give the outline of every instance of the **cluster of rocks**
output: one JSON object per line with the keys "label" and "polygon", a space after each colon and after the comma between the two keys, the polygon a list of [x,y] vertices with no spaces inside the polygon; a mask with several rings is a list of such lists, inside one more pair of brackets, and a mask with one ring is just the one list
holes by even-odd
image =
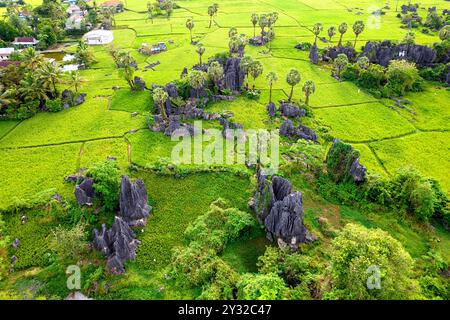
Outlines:
{"label": "cluster of rocks", "polygon": [[306,110],[288,102],[281,101],[280,109],[281,115],[287,117],[298,118],[306,116]]}
{"label": "cluster of rocks", "polygon": [[318,143],[318,137],[315,131],[308,127],[302,124],[301,124],[297,127],[295,127],[292,121],[288,119],[286,119],[282,124],[280,128],[280,135],[285,136],[291,138],[299,139],[303,139],[309,141],[313,141],[314,143]]}
{"label": "cluster of rocks", "polygon": [[318,48],[316,43],[314,43],[311,47],[309,53],[309,58],[310,62],[314,64],[318,64],[319,62],[319,53]]}
{"label": "cluster of rocks", "polygon": [[310,233],[304,224],[304,213],[301,193],[297,191],[293,191],[293,187],[289,180],[277,176],[273,176],[270,180],[259,167],[256,174],[257,180],[257,189],[249,204],[250,208],[256,213],[258,219],[265,227],[267,232],[266,235],[270,241],[277,241],[279,246],[283,248],[289,247],[293,250],[297,250],[300,243],[309,243],[317,239]]}
{"label": "cluster of rocks", "polygon": [[[235,138],[234,130],[243,130],[243,125],[238,123],[232,122],[228,119],[224,117],[221,117],[219,121],[223,128],[222,132],[222,136],[227,139],[232,140]],[[245,135],[243,131],[241,131],[241,135],[240,138],[244,140],[245,143]]]}
{"label": "cluster of rocks", "polygon": [[71,90],[69,89],[65,89],[61,94],[61,102],[63,109],[67,109],[71,107],[80,105],[85,102],[86,93],[82,93],[76,94]]}
{"label": "cluster of rocks", "polygon": [[134,86],[134,90],[137,91],[144,91],[146,89],[146,85],[144,80],[141,78],[137,76],[135,76],[133,80]]}
{"label": "cluster of rocks", "polygon": [[262,46],[267,42],[264,40],[268,40],[260,36],[256,36],[249,39],[249,44],[250,44],[254,46]]}
{"label": "cluster of rocks", "polygon": [[337,139],[335,139],[327,154],[326,159],[328,173],[331,174],[336,182],[342,182],[350,179],[352,181],[356,183],[362,183],[365,179],[367,170],[360,162],[360,155],[351,145],[343,143]]}
{"label": "cluster of rocks", "polygon": [[91,244],[93,248],[101,252],[107,256],[107,266],[110,272],[114,274],[120,274],[125,272],[124,263],[129,260],[134,260],[136,257],[136,251],[140,242],[136,238],[134,233],[126,222],[120,217],[116,216],[114,223],[110,229],[106,228],[105,224],[102,225],[102,229],[100,231],[96,229],[93,230],[93,240]]}
{"label": "cluster of rocks", "polygon": [[375,63],[385,67],[388,66],[391,60],[406,60],[414,62],[418,67],[426,67],[432,65],[435,61],[437,55],[435,50],[427,46],[407,44],[395,44],[390,41],[376,42],[368,41],[364,47],[363,51],[360,56],[366,56],[371,63]]}
{"label": "cluster of rocks", "polygon": [[324,57],[323,58],[324,61],[330,61],[336,59],[339,54],[345,54],[349,60],[349,61],[353,61],[356,57],[356,50],[351,46],[335,46],[327,49],[327,51]]}

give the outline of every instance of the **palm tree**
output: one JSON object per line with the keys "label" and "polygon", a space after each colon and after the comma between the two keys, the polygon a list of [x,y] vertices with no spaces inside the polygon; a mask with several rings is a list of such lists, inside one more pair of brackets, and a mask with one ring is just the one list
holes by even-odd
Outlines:
{"label": "palm tree", "polygon": [[186,27],[189,29],[190,33],[190,39],[191,43],[193,42],[193,38],[192,31],[195,25],[194,26],[194,22],[192,18],[189,18],[186,22]]}
{"label": "palm tree", "polygon": [[202,55],[203,55],[205,51],[205,47],[201,44],[198,44],[196,50],[197,54],[198,52],[199,58],[199,65],[202,65]]}
{"label": "palm tree", "polygon": [[303,85],[302,90],[305,95],[305,104],[308,105],[309,103],[309,98],[311,94],[315,92],[316,88],[315,87],[315,83],[311,80],[307,80]]}
{"label": "palm tree", "polygon": [[213,18],[217,13],[218,9],[218,4],[214,4],[208,7],[208,14],[210,18],[209,24],[209,28],[211,28],[212,24]]}
{"label": "palm tree", "polygon": [[254,13],[253,13],[251,17],[251,21],[253,25],[254,31],[254,37],[256,37],[256,25],[258,24],[259,18],[258,14]]}
{"label": "palm tree", "polygon": [[272,103],[272,91],[273,85],[277,80],[278,82],[278,77],[276,73],[274,72],[269,72],[266,76],[266,81],[268,82],[269,86],[269,103]]}
{"label": "palm tree", "polygon": [[331,44],[332,38],[336,33],[336,27],[332,26],[330,27],[329,27],[328,31],[329,41]]}
{"label": "palm tree", "polygon": [[269,29],[267,33],[268,42],[269,46],[269,52],[271,49],[271,42],[275,37],[275,33],[273,27],[269,28]]}
{"label": "palm tree", "polygon": [[33,101],[39,101],[42,106],[42,102],[46,101],[48,98],[46,91],[43,85],[41,80],[35,74],[31,73],[27,73],[21,81],[18,89],[18,93],[23,100],[28,102]]}
{"label": "palm tree", "polygon": [[349,60],[348,62],[348,57],[344,54],[338,54],[337,58],[334,61],[334,66],[336,71],[336,75],[340,80],[341,78],[341,74],[343,70],[347,67]]}
{"label": "palm tree", "polygon": [[245,34],[241,34],[237,39],[238,49],[237,49],[239,57],[241,57],[243,56],[245,52],[245,48],[247,45],[249,41],[246,35]]}
{"label": "palm tree", "polygon": [[253,87],[252,85],[253,91],[255,88],[255,84],[256,78],[258,78],[263,72],[263,66],[261,62],[259,61],[255,61],[250,65],[249,70],[249,74],[252,76],[253,80]]}
{"label": "palm tree", "polygon": [[291,89],[288,101],[291,102],[292,100],[294,87],[300,82],[301,78],[300,72],[297,69],[293,68],[291,69],[290,69],[286,77],[286,81],[291,87]]}
{"label": "palm tree", "polygon": [[62,73],[59,67],[55,65],[48,61],[44,61],[39,64],[38,68],[37,73],[44,87],[48,89],[53,97],[58,97],[58,91],[55,85],[60,82]]}
{"label": "palm tree", "polygon": [[67,82],[69,85],[74,87],[75,93],[78,93],[78,89],[80,85],[84,82],[84,78],[81,77],[78,71],[73,71],[69,73],[69,77]]}
{"label": "palm tree", "polygon": [[353,25],[353,30],[355,34],[354,46],[353,46],[355,49],[358,36],[362,33],[365,27],[364,22],[360,20],[357,20]]}
{"label": "palm tree", "polygon": [[339,25],[338,30],[340,34],[339,42],[338,43],[338,47],[341,47],[342,45],[342,40],[343,36],[347,31],[348,27],[347,23],[344,22]]}
{"label": "palm tree", "polygon": [[240,62],[240,65],[245,74],[246,80],[246,88],[248,91],[249,86],[249,82],[248,80],[250,67],[253,63],[253,60],[251,56],[247,55],[242,58]]}
{"label": "palm tree", "polygon": [[232,55],[238,52],[239,44],[238,38],[237,37],[234,37],[230,38],[228,46],[229,46],[230,55]]}
{"label": "palm tree", "polygon": [[164,90],[162,88],[158,87],[159,88],[154,89],[152,95],[154,102],[158,105],[160,112],[161,116],[166,123],[168,120],[167,114],[165,108],[165,104],[168,98],[168,93]]}
{"label": "palm tree", "polygon": [[43,60],[41,55],[35,51],[35,49],[31,47],[24,49],[21,53],[22,57],[25,62],[26,67],[31,70],[35,69],[42,61]]}
{"label": "palm tree", "polygon": [[207,79],[207,75],[205,72],[197,70],[192,70],[188,75],[188,80],[189,84],[192,88],[196,90],[196,94],[198,98],[198,92],[205,84]]}
{"label": "palm tree", "polygon": [[314,41],[315,46],[317,42],[317,38],[323,29],[323,25],[320,23],[316,23],[313,27],[313,33],[315,36]]}
{"label": "palm tree", "polygon": [[217,86],[217,85],[221,80],[222,79],[224,74],[224,70],[221,64],[217,61],[213,61],[208,68],[208,76],[210,80],[214,83],[214,90],[216,90]]}
{"label": "palm tree", "polygon": [[149,1],[147,3],[147,7],[148,19],[150,19],[153,24],[153,12],[155,9],[154,5]]}
{"label": "palm tree", "polygon": [[271,28],[277,21],[279,16],[277,12],[273,12],[268,15],[268,27]]}
{"label": "palm tree", "polygon": [[259,16],[259,25],[261,29],[261,39],[264,44],[264,37],[265,29],[268,25],[268,18],[266,14],[263,14]]}
{"label": "palm tree", "polygon": [[229,38],[232,38],[237,37],[238,33],[237,28],[235,27],[233,27],[229,29],[228,34]]}

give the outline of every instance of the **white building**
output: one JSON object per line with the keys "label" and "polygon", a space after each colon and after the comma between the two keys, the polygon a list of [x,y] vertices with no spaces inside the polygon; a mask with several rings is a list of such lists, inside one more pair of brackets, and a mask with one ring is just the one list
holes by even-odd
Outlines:
{"label": "white building", "polygon": [[76,5],[70,5],[66,11],[67,14],[72,15],[83,15],[83,13],[81,9]]}
{"label": "white building", "polygon": [[0,48],[0,61],[4,61],[9,60],[10,56],[15,50],[14,48]]}
{"label": "white building", "polygon": [[82,16],[75,14],[74,14],[67,19],[65,23],[65,29],[68,30],[80,30],[82,25],[83,20],[84,20]]}
{"label": "white building", "polygon": [[39,41],[32,37],[16,37],[13,43],[11,43],[15,46],[27,48],[28,47],[32,47],[36,45]]}
{"label": "white building", "polygon": [[83,37],[88,45],[102,45],[107,44],[112,42],[114,38],[113,35],[112,31],[106,30],[92,30],[84,35]]}
{"label": "white building", "polygon": [[75,64],[66,64],[68,65],[63,65],[61,68],[62,72],[64,72],[77,71],[79,67],[79,65]]}

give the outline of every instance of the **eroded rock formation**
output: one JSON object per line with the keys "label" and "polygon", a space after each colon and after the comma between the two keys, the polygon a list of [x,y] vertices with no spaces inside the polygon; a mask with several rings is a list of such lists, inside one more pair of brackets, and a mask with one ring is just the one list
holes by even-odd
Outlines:
{"label": "eroded rock formation", "polygon": [[148,216],[152,208],[148,204],[147,191],[143,180],[139,179],[133,184],[128,177],[122,174],[121,180],[121,184],[119,204],[121,217],[131,226],[141,226],[145,225]]}
{"label": "eroded rock formation", "polygon": [[282,115],[286,117],[290,117],[297,118],[302,117],[306,115],[306,110],[298,107],[290,103],[284,102],[282,102],[280,106],[280,110]]}
{"label": "eroded rock formation", "polygon": [[287,118],[282,124],[280,128],[280,135],[298,139],[300,138],[305,140],[312,141],[317,143],[318,139],[318,137],[315,131],[310,128],[306,126],[301,124],[297,127],[295,127],[292,121],[288,119]]}
{"label": "eroded rock formation", "polygon": [[336,182],[342,182],[350,180],[356,183],[362,183],[365,179],[366,173],[366,169],[360,162],[360,153],[350,145],[335,139],[327,154],[326,158],[327,170]]}
{"label": "eroded rock formation", "polygon": [[85,178],[81,183],[75,186],[75,189],[74,194],[78,204],[81,205],[88,205],[88,206],[92,205],[94,196],[94,192],[93,185],[94,182],[92,178]]}

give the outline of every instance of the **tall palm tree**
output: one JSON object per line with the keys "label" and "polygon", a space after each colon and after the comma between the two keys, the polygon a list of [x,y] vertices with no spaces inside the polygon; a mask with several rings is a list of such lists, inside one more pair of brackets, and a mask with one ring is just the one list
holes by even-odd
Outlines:
{"label": "tall palm tree", "polygon": [[311,94],[315,92],[316,88],[315,87],[315,83],[311,80],[309,80],[305,82],[302,87],[302,90],[305,95],[305,104],[308,105],[309,103],[309,98]]}
{"label": "tall palm tree", "polygon": [[339,25],[338,30],[340,34],[339,42],[338,43],[338,47],[341,47],[342,45],[342,40],[343,36],[347,31],[348,27],[347,23],[344,22]]}
{"label": "tall palm tree", "polygon": [[329,27],[328,31],[329,41],[331,44],[332,38],[336,33],[336,27],[332,26],[330,27]]}
{"label": "tall palm tree", "polygon": [[199,65],[202,65],[202,55],[203,55],[205,51],[205,47],[201,44],[198,44],[196,50],[197,54],[198,52],[199,58]]}
{"label": "tall palm tree", "polygon": [[253,64],[253,60],[251,56],[247,55],[242,58],[240,62],[240,66],[244,72],[245,73],[246,81],[246,88],[248,91],[249,85],[249,80],[248,82],[250,66]]}
{"label": "tall palm tree", "polygon": [[360,20],[356,21],[355,22],[353,25],[353,30],[355,34],[354,46],[353,46],[355,49],[358,36],[362,33],[365,27],[364,22]]}
{"label": "tall palm tree", "polygon": [[41,80],[36,75],[31,73],[27,73],[21,81],[19,86],[18,93],[23,100],[28,102],[35,101],[39,101],[41,105],[45,101],[48,99],[45,88]]}
{"label": "tall palm tree", "polygon": [[155,10],[155,6],[149,1],[147,3],[147,7],[148,19],[150,19],[153,25],[153,11]]}
{"label": "tall palm tree", "polygon": [[188,80],[189,84],[192,88],[196,90],[196,94],[198,98],[198,92],[205,84],[207,80],[207,75],[205,72],[197,70],[192,70],[188,75]]}
{"label": "tall palm tree", "polygon": [[269,47],[269,52],[271,49],[271,42],[275,37],[275,32],[273,27],[272,27],[268,29],[267,35]]}
{"label": "tall palm tree", "polygon": [[290,69],[286,77],[286,81],[291,87],[291,89],[288,101],[292,101],[294,87],[300,82],[301,78],[300,72],[297,69],[293,68],[291,69]]}
{"label": "tall palm tree", "polygon": [[254,61],[251,65],[250,64],[249,73],[253,79],[253,83],[252,87],[254,91],[255,88],[255,82],[258,77],[263,73],[263,66],[261,62],[259,61]]}
{"label": "tall palm tree", "polygon": [[256,25],[258,24],[259,18],[258,14],[254,13],[253,13],[251,17],[251,21],[253,25],[254,31],[254,37],[256,37]]}
{"label": "tall palm tree", "polygon": [[168,121],[168,117],[165,108],[165,104],[168,98],[168,93],[164,90],[162,88],[158,87],[159,88],[154,89],[152,95],[154,102],[158,105],[160,112],[161,116],[166,123]]}
{"label": "tall palm tree", "polygon": [[218,8],[218,4],[213,4],[208,7],[208,14],[210,18],[209,23],[209,28],[211,28],[213,19],[216,14],[217,14]]}
{"label": "tall palm tree", "polygon": [[34,48],[30,47],[23,50],[21,54],[27,68],[31,70],[35,69],[43,60],[42,55],[36,52]]}
{"label": "tall palm tree", "polygon": [[269,72],[266,76],[266,81],[268,82],[269,86],[269,103],[272,103],[272,93],[273,85],[277,80],[278,82],[278,77],[276,73],[274,72]]}
{"label": "tall palm tree", "polygon": [[193,38],[192,31],[195,25],[193,20],[194,19],[190,18],[186,21],[186,26],[188,29],[190,33],[190,39],[191,43],[193,42]]}
{"label": "tall palm tree", "polygon": [[232,55],[238,52],[239,45],[239,41],[237,37],[234,37],[230,38],[228,46],[229,46],[230,55]]}
{"label": "tall palm tree", "polygon": [[62,72],[60,68],[52,63],[48,61],[44,61],[39,64],[38,68],[37,73],[45,88],[47,88],[50,92],[53,97],[58,97],[58,91],[56,86],[61,80],[61,76]]}
{"label": "tall palm tree", "polygon": [[264,44],[264,37],[265,29],[268,25],[268,18],[266,14],[263,14],[259,16],[259,20],[258,22],[261,29],[261,39]]}
{"label": "tall palm tree", "polygon": [[224,70],[221,64],[217,61],[213,61],[208,68],[208,75],[209,79],[213,82],[214,86],[215,91],[217,86],[217,85],[221,80],[222,79],[224,74]]}
{"label": "tall palm tree", "polygon": [[317,38],[323,29],[323,25],[320,23],[316,23],[313,27],[313,33],[315,37],[314,39],[314,43],[316,46],[317,42]]}

